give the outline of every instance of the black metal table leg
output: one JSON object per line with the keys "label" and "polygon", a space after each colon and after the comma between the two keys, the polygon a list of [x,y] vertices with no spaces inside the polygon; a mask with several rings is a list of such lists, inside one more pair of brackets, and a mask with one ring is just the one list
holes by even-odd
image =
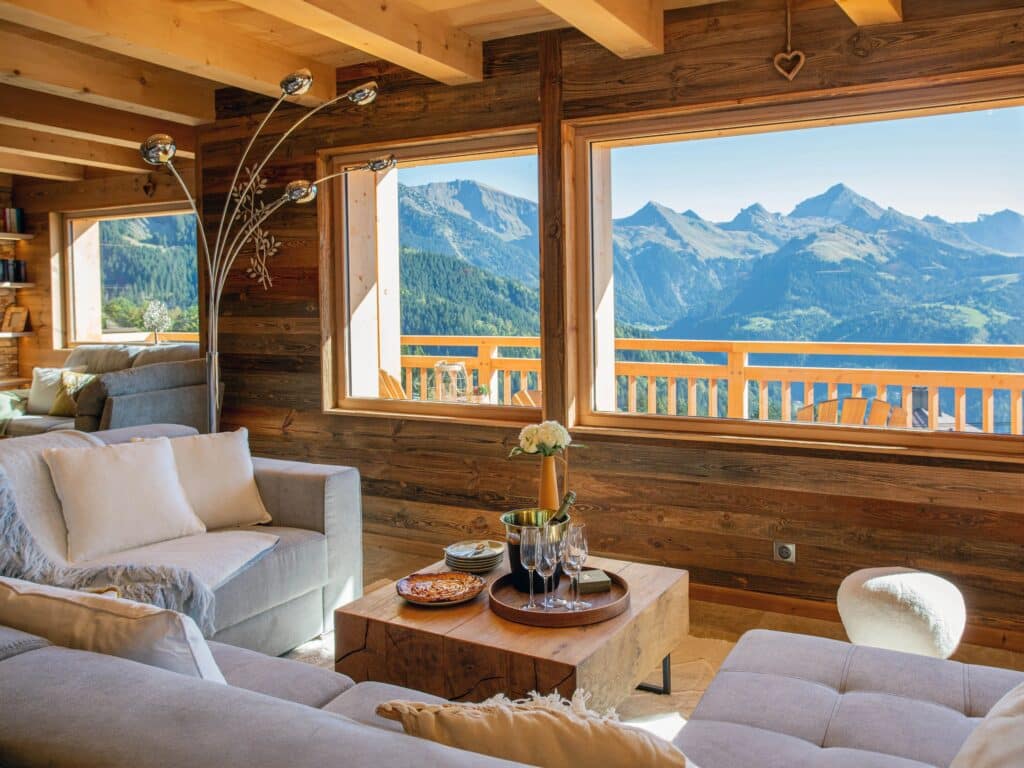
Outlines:
{"label": "black metal table leg", "polygon": [[662,683],[660,686],[647,683],[642,683],[637,686],[637,690],[654,693],[660,695],[671,695],[671,658],[669,653],[662,659]]}

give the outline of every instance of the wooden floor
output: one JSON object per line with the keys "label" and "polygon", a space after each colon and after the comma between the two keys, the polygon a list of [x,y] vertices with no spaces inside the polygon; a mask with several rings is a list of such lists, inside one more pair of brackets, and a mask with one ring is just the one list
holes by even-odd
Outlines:
{"label": "wooden floor", "polygon": [[[742,634],[751,629],[760,628],[794,632],[845,640],[845,633],[840,623],[700,601],[690,600],[690,637],[672,653],[673,694],[667,696],[636,692],[616,709],[623,720],[639,724],[669,739],[683,726],[724,659]],[[372,535],[364,536],[364,583],[368,586],[383,580],[392,581],[440,559],[442,552],[418,545],[415,551],[398,547],[383,537]],[[1024,670],[1024,654],[972,645],[962,645],[954,658],[965,662]],[[333,636],[327,635],[321,640],[307,644],[288,655],[292,658],[328,667],[333,664]],[[660,670],[652,670],[648,680],[652,683],[660,683]]]}

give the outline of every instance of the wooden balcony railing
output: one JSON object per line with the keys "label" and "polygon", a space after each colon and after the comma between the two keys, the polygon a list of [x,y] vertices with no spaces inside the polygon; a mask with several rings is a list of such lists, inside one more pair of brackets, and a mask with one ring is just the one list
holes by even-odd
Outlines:
{"label": "wooden balcony railing", "polygon": [[[817,342],[711,341],[653,339],[616,339],[616,412],[793,421],[799,408],[810,403],[853,397],[877,398],[902,407],[907,427],[1022,434],[1022,401],[1024,394],[1024,372],[933,370],[886,367],[885,360],[929,359],[987,361],[994,367],[1024,359],[1024,347],[1011,345],[968,345]],[[487,387],[486,402],[509,405],[518,390],[542,390],[539,338],[531,337],[402,336],[403,349],[422,354],[402,354],[402,382],[407,396],[413,399],[437,399],[432,367],[439,361],[462,362],[468,371],[468,388]],[[805,363],[806,357],[856,358],[864,367],[824,367]],[[751,355],[804,359],[800,365],[752,365]]]}

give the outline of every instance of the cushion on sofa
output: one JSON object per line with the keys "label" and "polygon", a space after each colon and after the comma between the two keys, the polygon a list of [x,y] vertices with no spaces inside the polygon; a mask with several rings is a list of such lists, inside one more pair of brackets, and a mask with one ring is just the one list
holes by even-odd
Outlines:
{"label": "cushion on sofa", "polygon": [[268,656],[261,653],[216,642],[209,642],[211,651],[228,684],[267,695],[317,708],[322,708],[353,687],[354,682],[347,676],[309,664],[293,660]]}
{"label": "cushion on sofa", "polygon": [[24,437],[44,434],[50,431],[75,429],[75,421],[73,417],[68,417],[47,415],[28,414],[12,419],[8,424],[4,433],[6,437]]}
{"label": "cushion on sofa", "polygon": [[61,508],[61,503],[53,484],[49,468],[42,457],[43,451],[50,448],[99,446],[101,442],[90,435],[70,430],[62,430],[46,434],[0,441],[0,466],[4,469],[13,488],[18,511],[36,542],[44,551],[49,560],[59,565],[67,565],[67,530]]}
{"label": "cushion on sofa", "polygon": [[267,523],[272,520],[264,505],[255,481],[247,429],[243,428],[234,431],[184,437],[171,441],[171,446],[185,492],[197,515],[210,530]]}
{"label": "cushion on sofa", "polygon": [[170,442],[166,437],[144,442],[85,448],[53,448],[42,451],[59,496],[68,534],[68,561],[75,562],[93,560],[104,555],[153,543],[205,532],[205,527],[190,505],[178,475]]}
{"label": "cushion on sofa", "polygon": [[37,367],[33,369],[32,381],[25,413],[33,415],[49,415],[60,391],[64,371],[77,372],[84,372],[84,365],[65,368],[49,368]]}
{"label": "cushion on sofa", "polygon": [[772,759],[756,761],[759,766],[811,764],[815,766],[934,766],[946,768],[992,702],[1024,678],[1024,673],[981,667],[801,635],[759,630],[746,633],[726,660],[675,742],[700,768],[730,768],[769,754]]}
{"label": "cushion on sofa", "polygon": [[65,367],[83,366],[88,373],[105,373],[130,367],[134,358],[141,348],[137,346],[118,344],[94,344],[92,345],[81,345],[72,350],[65,362]]}
{"label": "cushion on sofa", "polygon": [[221,683],[225,682],[202,635],[192,619],[181,613],[107,595],[95,594],[0,577],[0,624],[44,637],[54,644],[129,659],[184,675]]}
{"label": "cushion on sofa", "polygon": [[326,540],[323,534],[301,529],[270,526],[260,526],[259,531],[279,537],[274,548],[215,590],[215,598],[217,607],[215,627],[218,632],[289,600],[321,588],[327,581],[327,561]]}
{"label": "cushion on sofa", "polygon": [[183,343],[179,344],[161,344],[144,347],[137,353],[131,363],[131,367],[135,368],[154,364],[198,359],[200,355],[199,345],[195,343]]}
{"label": "cushion on sofa", "polygon": [[968,738],[950,768],[1015,768],[1024,762],[1024,681],[1000,699]]}

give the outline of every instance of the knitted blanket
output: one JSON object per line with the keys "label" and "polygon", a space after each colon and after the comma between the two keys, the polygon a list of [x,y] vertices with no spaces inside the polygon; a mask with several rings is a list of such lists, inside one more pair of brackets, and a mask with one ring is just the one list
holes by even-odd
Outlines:
{"label": "knitted blanket", "polygon": [[78,567],[53,562],[38,544],[18,511],[13,490],[6,472],[0,466],[0,576],[20,579],[53,586],[74,589],[115,586],[124,598],[178,611],[193,618],[206,638],[214,633],[214,597],[211,590],[186,569],[163,566],[149,566],[125,564]]}

